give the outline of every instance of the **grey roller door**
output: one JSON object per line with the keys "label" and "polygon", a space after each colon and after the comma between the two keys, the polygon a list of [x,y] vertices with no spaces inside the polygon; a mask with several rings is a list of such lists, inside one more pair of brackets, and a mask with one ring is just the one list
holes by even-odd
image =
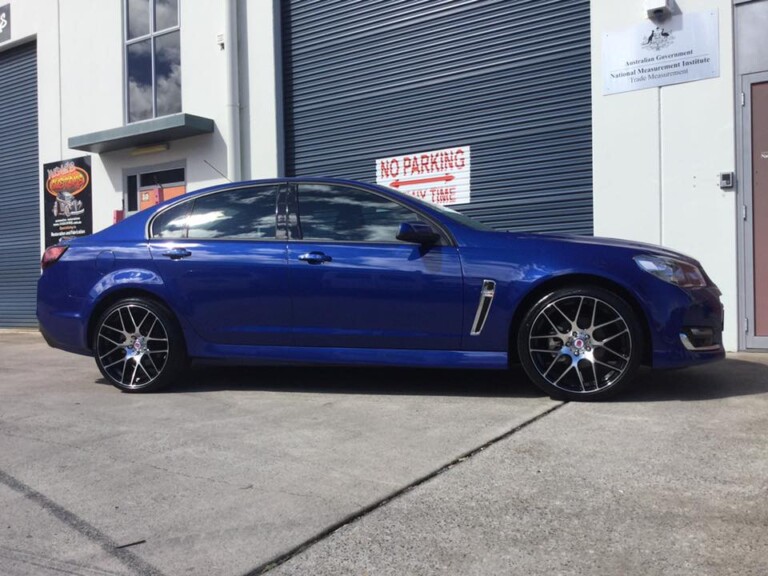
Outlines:
{"label": "grey roller door", "polygon": [[589,0],[287,0],[282,3],[283,58],[285,105],[286,169],[288,175],[329,175],[375,182],[375,159],[470,144],[472,165],[472,203],[455,207],[499,229],[592,233],[592,188]]}
{"label": "grey roller door", "polygon": [[0,53],[0,170],[0,327],[36,326],[35,308],[36,284],[39,275],[40,247],[39,208],[39,183],[36,44],[31,43]]}

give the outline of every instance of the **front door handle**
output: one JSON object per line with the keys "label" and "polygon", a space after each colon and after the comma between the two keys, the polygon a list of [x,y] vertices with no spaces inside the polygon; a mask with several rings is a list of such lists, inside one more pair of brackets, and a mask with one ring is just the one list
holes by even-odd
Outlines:
{"label": "front door handle", "polygon": [[325,254],[321,252],[311,252],[300,255],[298,258],[300,260],[306,262],[310,264],[320,264],[332,261],[332,257]]}
{"label": "front door handle", "polygon": [[183,248],[173,248],[163,253],[162,255],[167,257],[173,260],[177,260],[191,256],[191,252]]}

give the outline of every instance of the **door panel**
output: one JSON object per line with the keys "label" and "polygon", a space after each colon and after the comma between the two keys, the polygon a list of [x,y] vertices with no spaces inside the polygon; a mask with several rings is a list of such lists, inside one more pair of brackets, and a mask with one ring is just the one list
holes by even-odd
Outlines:
{"label": "door panel", "polygon": [[[288,284],[286,249],[284,242],[210,241],[161,241],[150,242],[152,256],[171,296],[173,305],[191,324],[197,333],[206,340],[213,343],[247,345],[287,345],[291,344],[290,329],[290,298],[285,288]],[[166,255],[172,248],[189,251],[189,256],[174,259]]]}
{"label": "door panel", "polygon": [[184,318],[188,319],[197,333],[211,343],[244,345],[291,345],[290,295],[286,289],[288,276],[285,241],[277,240],[276,210],[279,185],[263,185],[224,190],[216,193],[199,196],[160,212],[153,220],[150,248],[155,263],[171,295],[173,305]]}
{"label": "door panel", "polygon": [[752,213],[754,280],[754,335],[758,337],[768,337],[768,82],[751,84],[751,102],[752,120],[751,124],[752,196]]}
{"label": "door panel", "polygon": [[[456,248],[449,246],[436,246],[427,249],[411,244],[380,244],[325,242],[291,242],[288,246],[288,266],[293,297],[294,337],[298,346],[456,350],[460,348],[463,309],[461,268]],[[312,263],[303,255],[313,255],[312,260],[325,262]]]}
{"label": "door panel", "polygon": [[741,150],[742,172],[740,197],[745,209],[745,219],[741,222],[743,265],[743,311],[746,318],[744,343],[747,349],[768,349],[768,72],[742,75],[742,91],[745,97],[742,113],[741,130],[742,138]]}

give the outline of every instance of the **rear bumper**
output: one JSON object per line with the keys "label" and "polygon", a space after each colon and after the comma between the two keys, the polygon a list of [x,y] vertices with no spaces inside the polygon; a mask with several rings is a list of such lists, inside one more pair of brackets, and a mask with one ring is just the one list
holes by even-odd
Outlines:
{"label": "rear bumper", "polygon": [[38,282],[37,317],[40,331],[49,346],[78,354],[91,356],[92,353],[88,346],[87,337],[87,322],[84,318],[79,301],[66,295],[55,285],[51,286],[51,280],[44,274]]}

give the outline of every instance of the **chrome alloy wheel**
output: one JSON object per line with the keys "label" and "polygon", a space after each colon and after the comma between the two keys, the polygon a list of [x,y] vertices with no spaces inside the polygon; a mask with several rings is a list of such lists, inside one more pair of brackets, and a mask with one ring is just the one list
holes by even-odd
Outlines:
{"label": "chrome alloy wheel", "polygon": [[533,365],[543,379],[551,385],[566,392],[575,393],[594,393],[607,389],[620,380],[630,367],[633,350],[631,331],[624,317],[612,306],[603,300],[592,296],[573,295],[563,297],[551,302],[541,309],[531,325],[528,337],[528,349]]}
{"label": "chrome alloy wheel", "polygon": [[161,374],[168,360],[169,350],[169,340],[167,331],[162,321],[154,312],[143,306],[135,304],[126,304],[116,308],[101,322],[96,340],[97,361],[105,373],[116,383],[125,388],[138,389],[148,386]]}

